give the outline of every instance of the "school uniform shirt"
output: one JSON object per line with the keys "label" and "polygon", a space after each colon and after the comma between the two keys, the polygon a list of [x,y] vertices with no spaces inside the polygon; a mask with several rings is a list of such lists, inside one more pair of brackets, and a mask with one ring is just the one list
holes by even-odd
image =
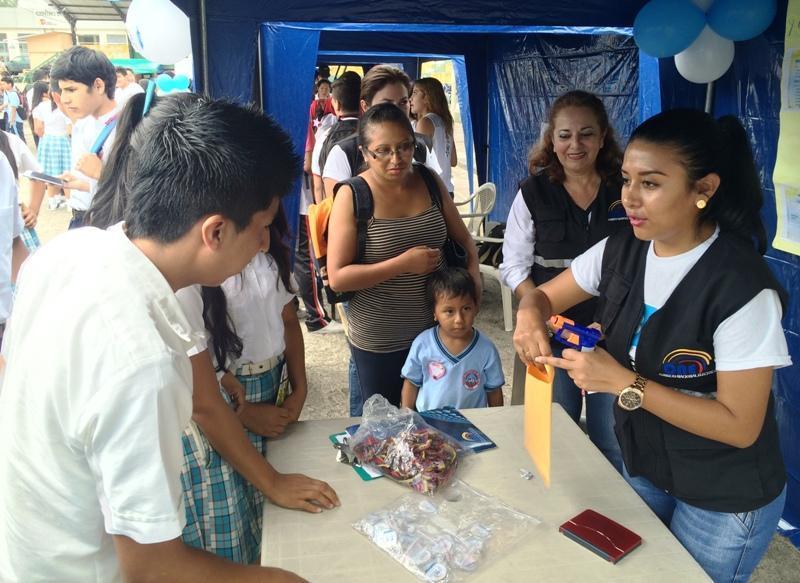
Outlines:
{"label": "school uniform shirt", "polygon": [[[776,290],[764,289],[740,309],[722,322],[714,332],[713,337],[716,371],[734,371],[765,367],[779,368],[792,365],[781,323],[782,311],[780,300]],[[647,254],[644,281],[644,308],[641,320],[632,340],[630,351],[631,358],[635,358],[636,350],[642,328],[649,318],[664,305],[680,282],[719,236],[719,227],[710,238],[687,252],[672,257],[658,257],[651,241]],[[590,294],[598,297],[602,266],[602,260],[607,240],[604,239],[576,258],[570,266],[577,285]]]}
{"label": "school uniform shirt", "polygon": [[5,132],[11,150],[14,156],[18,172],[20,176],[25,172],[42,172],[42,166],[25,142],[14,133]]}
{"label": "school uniform shirt", "polygon": [[19,209],[17,187],[11,166],[4,156],[0,155],[0,323],[6,323],[10,314],[12,305],[13,291],[11,282],[12,262],[12,250],[13,240],[20,236],[25,226]]}
{"label": "school uniform shirt", "polygon": [[68,127],[72,122],[58,107],[52,110],[51,101],[43,101],[32,110],[32,115],[35,120],[40,120],[44,125],[44,135],[61,136],[68,136]]}
{"label": "school uniform shirt", "polygon": [[286,349],[282,313],[285,306],[294,299],[294,294],[286,289],[279,276],[277,265],[272,257],[260,251],[245,268],[241,274],[228,278],[221,286],[226,296],[228,313],[243,344],[243,353],[231,366],[232,372],[247,363],[258,363],[283,354]]}
{"label": "school uniform shirt", "polygon": [[[79,159],[91,149],[98,136],[110,119],[118,115],[120,111],[118,106],[109,112],[99,117],[90,115],[75,122],[72,134],[71,142],[73,174],[89,183],[89,191],[83,191],[72,189],[67,203],[72,210],[79,211],[84,211],[88,210],[97,187],[97,181],[74,169]],[[111,152],[115,138],[115,127],[108,136],[102,148],[101,160],[104,164]]]}
{"label": "school uniform shirt", "polygon": [[[346,154],[339,145],[334,145],[329,154],[322,172],[323,179],[332,179],[338,182],[346,180],[354,175]],[[426,154],[425,165],[437,174],[441,174],[441,170],[435,156],[432,154],[431,150],[426,147]]]}
{"label": "school uniform shirt", "polygon": [[[19,96],[15,90],[3,92],[5,107],[3,114],[6,119],[8,125],[11,123],[12,110],[16,110],[21,104]],[[15,124],[23,121],[16,114],[15,119]]]}
{"label": "school uniform shirt", "polygon": [[122,109],[130,98],[139,93],[144,93],[144,90],[138,82],[131,82],[124,89],[120,88],[116,88],[115,91],[114,98],[119,108]]}
{"label": "school uniform shirt", "polygon": [[66,232],[25,262],[19,281],[15,311],[6,332],[4,352],[7,362],[0,400],[0,535],[0,581],[114,582],[122,580],[111,534],[127,536],[141,544],[161,543],[180,537],[185,521],[180,480],[183,457],[181,434],[192,414],[192,372],[186,353],[195,341],[175,295],[163,275],[127,237],[120,224],[105,231],[90,227]]}
{"label": "school uniform shirt", "polygon": [[412,344],[407,358],[400,375],[419,388],[415,409],[422,411],[448,406],[460,409],[486,407],[488,403],[486,393],[501,388],[505,382],[499,353],[493,343],[476,329],[471,343],[458,355],[451,354],[444,345],[439,336],[439,326],[434,326],[419,334]]}

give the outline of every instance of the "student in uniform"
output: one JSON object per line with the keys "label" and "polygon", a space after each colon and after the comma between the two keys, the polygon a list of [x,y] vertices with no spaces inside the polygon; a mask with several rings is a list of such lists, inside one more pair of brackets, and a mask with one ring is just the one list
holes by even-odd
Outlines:
{"label": "student in uniform", "polygon": [[[25,245],[21,237],[24,225],[18,204],[16,179],[10,163],[6,156],[0,156],[0,346],[4,346],[3,339],[5,328],[11,311],[13,294],[13,286],[16,281],[19,268],[28,255]],[[4,364],[5,349],[0,357],[0,373]]]}
{"label": "student in uniform", "polygon": [[[780,448],[771,389],[774,369],[792,364],[780,320],[788,298],[761,256],[766,250],[766,234],[760,215],[763,199],[759,179],[745,130],[733,115],[717,119],[699,110],[678,109],[662,113],[644,122],[632,134],[622,164],[622,202],[634,230],[611,235],[578,257],[564,273],[523,295],[513,341],[520,357],[529,364],[550,364],[566,370],[579,388],[614,395],[615,431],[623,453],[625,478],[715,582],[747,581],[768,547],[781,515],[786,495],[786,477]],[[595,295],[599,298],[597,314],[605,336],[605,349],[598,347],[592,352],[563,351],[561,358],[551,357],[545,324],[548,317]]]}
{"label": "student in uniform", "polygon": [[[260,110],[198,96],[193,100],[168,96],[141,122],[132,135],[125,221],[107,230],[76,229],[60,237],[57,245],[44,246],[26,265],[18,286],[15,313],[6,335],[7,364],[0,404],[0,515],[0,580],[81,582],[127,580],[300,581],[287,571],[234,564],[186,546],[179,540],[186,519],[181,501],[182,433],[192,413],[192,371],[187,353],[197,336],[175,297],[175,290],[196,284],[215,286],[242,270],[267,243],[270,204],[291,189],[298,163],[287,135]],[[48,366],[41,366],[41,354],[48,354]]]}
{"label": "student in uniform", "polygon": [[[70,229],[82,226],[87,211],[96,190],[104,159],[109,155],[114,139],[116,121],[119,111],[114,98],[117,79],[114,67],[104,54],[81,46],[71,48],[58,58],[51,71],[51,80],[57,82],[61,93],[61,103],[69,117],[76,120],[71,136],[72,170],[61,175],[71,193],[68,204],[73,214],[69,225]],[[93,152],[100,139],[99,151]]]}

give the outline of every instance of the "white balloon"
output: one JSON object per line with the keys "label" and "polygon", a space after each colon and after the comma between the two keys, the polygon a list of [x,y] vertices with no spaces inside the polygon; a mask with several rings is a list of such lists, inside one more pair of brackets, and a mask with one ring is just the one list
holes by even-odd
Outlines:
{"label": "white balloon", "polygon": [[694,43],[674,57],[676,66],[680,74],[689,81],[702,84],[714,81],[722,76],[732,64],[734,56],[734,42],[724,38],[717,34],[710,27],[705,26],[703,30]]}
{"label": "white balloon", "polygon": [[715,0],[692,0],[693,3],[705,13],[709,10],[714,1]]}
{"label": "white balloon", "polygon": [[148,59],[161,64],[174,64],[191,54],[191,37],[188,17],[178,8],[168,0],[133,0],[128,9],[126,20],[126,25],[131,43],[135,50]]}

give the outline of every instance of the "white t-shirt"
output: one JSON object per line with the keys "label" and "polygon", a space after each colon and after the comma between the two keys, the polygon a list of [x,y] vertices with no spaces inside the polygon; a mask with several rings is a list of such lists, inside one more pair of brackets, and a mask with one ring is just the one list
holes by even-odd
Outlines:
{"label": "white t-shirt", "polygon": [[124,107],[127,101],[134,95],[140,93],[144,93],[144,90],[138,82],[130,82],[124,89],[120,88],[116,88],[115,91],[114,98],[119,108]]}
{"label": "white t-shirt", "polygon": [[24,141],[16,135],[11,133],[5,132],[10,148],[14,155],[15,160],[19,176],[28,171],[38,172],[42,172],[42,168],[40,163]]}
{"label": "white t-shirt", "polygon": [[[233,372],[244,364],[261,362],[285,352],[285,342],[282,309],[294,298],[294,294],[286,290],[279,276],[277,265],[272,257],[259,252],[240,274],[228,278],[221,286],[226,296],[228,314],[243,345],[242,356],[234,362],[228,362],[225,367]],[[198,339],[193,349],[189,351],[190,357],[207,349],[210,341],[209,334],[205,329],[202,316],[203,304],[200,285],[179,290],[176,294]]]}
{"label": "white t-shirt", "polygon": [[68,125],[71,125],[71,120],[57,107],[53,109],[50,101],[45,100],[35,107],[32,113],[33,119],[42,121],[44,128],[44,135],[61,136],[66,136]]}
{"label": "white t-shirt", "polygon": [[[118,106],[111,111],[97,118],[91,115],[77,121],[74,125],[71,142],[73,173],[87,181],[90,188],[89,192],[73,189],[67,202],[71,209],[78,211],[88,210],[97,187],[97,180],[92,179],[75,170],[74,167],[82,155],[89,152],[98,136],[108,121],[119,114]],[[105,163],[109,156],[114,142],[116,129],[114,127],[103,144],[101,160]]]}
{"label": "white t-shirt", "polygon": [[1,581],[64,581],[97,582],[120,581],[121,575],[111,535],[125,535],[144,545],[180,538],[185,521],[180,477],[183,458],[181,435],[192,414],[192,372],[186,352],[196,341],[167,280],[117,225],[105,231],[89,227],[64,233],[25,262],[19,281],[15,309],[3,345],[7,361],[0,399],[0,571]]}
{"label": "white t-shirt", "polygon": [[[764,367],[778,368],[791,365],[786,341],[781,323],[782,309],[778,295],[774,290],[764,289],[736,312],[723,321],[714,332],[713,339],[716,367],[717,371],[733,371]],[[644,300],[645,306],[642,320],[633,338],[630,353],[634,359],[641,329],[649,317],[664,305],[677,286],[719,235],[718,228],[711,237],[693,249],[682,254],[670,257],[660,257],[655,254],[652,241],[649,246],[646,262],[644,281]],[[587,293],[598,296],[606,238],[573,260],[570,268],[577,284]]]}
{"label": "white t-shirt", "polygon": [[520,190],[518,190],[510,208],[503,240],[503,260],[499,267],[499,273],[502,282],[513,291],[529,277],[534,261],[535,239],[535,226],[531,215]]}
{"label": "white t-shirt", "polygon": [[13,240],[21,235],[24,225],[18,204],[17,184],[14,178],[12,169],[5,156],[0,155],[0,323],[6,322],[11,311],[13,296],[11,281],[12,261],[12,250]]}
{"label": "white t-shirt", "polygon": [[447,134],[444,122],[440,116],[434,113],[430,113],[423,116],[433,124],[434,128],[434,132],[432,140],[432,152],[440,169],[439,175],[449,192],[453,192],[453,185],[451,175],[451,155],[454,145],[453,138]]}
{"label": "white t-shirt", "polygon": [[[332,179],[340,182],[349,178],[353,175],[347,156],[343,149],[338,144],[330,150],[322,175],[323,179]],[[437,174],[441,174],[441,169],[435,157],[426,146],[426,156],[425,165]]]}

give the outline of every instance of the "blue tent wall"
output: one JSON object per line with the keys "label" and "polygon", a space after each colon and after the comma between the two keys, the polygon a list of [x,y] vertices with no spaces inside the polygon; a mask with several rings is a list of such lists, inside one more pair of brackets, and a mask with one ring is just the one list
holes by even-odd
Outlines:
{"label": "blue tent wall", "polygon": [[[638,11],[647,0],[587,0],[556,2],[437,0],[422,3],[399,0],[388,10],[377,10],[368,3],[351,0],[331,0],[323,4],[310,0],[294,0],[290,3],[277,3],[270,0],[206,0],[210,76],[209,91],[215,95],[229,95],[244,101],[250,98],[252,74],[256,64],[258,25],[266,21],[401,22],[411,20],[415,22],[466,24],[630,27]],[[754,143],[765,188],[764,216],[771,238],[775,231],[774,189],[771,179],[777,145],[780,71],[787,0],[779,0],[778,16],[767,34],[751,41],[736,43],[736,57],[732,69],[717,83],[715,105],[716,114],[734,113],[743,120]],[[800,407],[799,375],[793,367],[778,371],[775,390],[781,435],[790,479],[786,517],[800,525]],[[800,258],[771,249],[766,259],[792,297],[784,322],[793,361],[800,362],[800,308],[796,293],[800,288]],[[684,106],[703,107],[706,88],[683,81],[677,73],[671,59],[663,59],[660,64],[661,98],[664,107]],[[194,53],[199,55],[199,0],[174,0],[192,19]],[[640,65],[639,76],[653,75],[652,67]],[[641,79],[639,92],[647,92],[652,85]]]}

